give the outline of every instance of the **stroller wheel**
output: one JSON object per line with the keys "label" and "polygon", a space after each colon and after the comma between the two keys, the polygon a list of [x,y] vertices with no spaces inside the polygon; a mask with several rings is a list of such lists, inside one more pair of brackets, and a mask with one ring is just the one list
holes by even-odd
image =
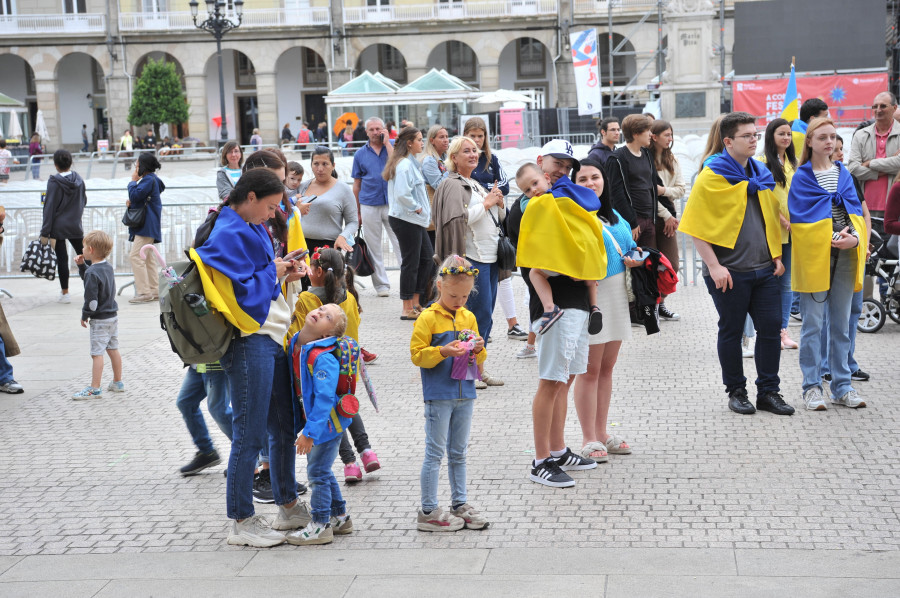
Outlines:
{"label": "stroller wheel", "polygon": [[896,323],[900,324],[900,299],[893,297],[889,297],[885,303],[885,309],[889,317]]}
{"label": "stroller wheel", "polygon": [[863,299],[862,310],[857,325],[857,331],[867,333],[874,333],[880,330],[883,326],[886,320],[885,309],[879,301],[871,299]]}

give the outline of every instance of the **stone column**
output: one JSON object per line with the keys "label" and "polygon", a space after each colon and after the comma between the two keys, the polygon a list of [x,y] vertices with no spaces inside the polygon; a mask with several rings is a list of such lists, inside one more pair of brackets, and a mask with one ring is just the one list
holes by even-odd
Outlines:
{"label": "stone column", "polygon": [[115,149],[115,141],[120,138],[124,129],[129,126],[128,119],[131,97],[128,78],[122,75],[107,78],[106,99],[108,115],[110,127],[108,135],[110,143],[110,149]]}
{"label": "stone column", "polygon": [[[51,143],[45,147],[48,152],[52,153],[55,147],[61,146],[59,104],[57,81],[51,74],[48,78],[46,73],[40,73],[35,68],[35,89],[38,109],[42,111],[48,131],[51,136]],[[23,139],[27,143],[28,139]]]}
{"label": "stone column", "polygon": [[263,138],[264,143],[277,143],[280,137],[281,128],[277,120],[277,107],[276,76],[275,72],[261,73],[257,71],[255,76],[256,82],[257,105],[258,113],[257,121],[260,134]]}
{"label": "stone column", "polygon": [[716,58],[714,53],[716,25],[716,14],[711,4],[704,0],[671,0],[666,7],[666,19],[669,39],[665,73],[660,90],[662,117],[673,122],[675,129],[707,129],[720,112],[720,84],[715,62]]}
{"label": "stone column", "polygon": [[490,63],[479,61],[479,90],[487,92],[498,90],[500,86],[499,77],[500,79],[499,68],[499,52],[497,55],[498,63]]}
{"label": "stone column", "polygon": [[185,74],[185,78],[186,97],[189,104],[189,116],[188,125],[190,136],[198,139],[205,144],[210,144],[209,125],[209,119],[207,106],[206,89],[206,77],[202,74],[197,74],[191,75]]}

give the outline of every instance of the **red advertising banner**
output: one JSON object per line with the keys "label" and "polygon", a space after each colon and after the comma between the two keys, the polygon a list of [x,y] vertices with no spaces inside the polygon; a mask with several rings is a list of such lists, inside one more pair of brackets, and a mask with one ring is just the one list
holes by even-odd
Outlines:
{"label": "red advertising banner", "polygon": [[[888,90],[888,73],[864,73],[856,74],[821,76],[796,76],[801,105],[804,100],[817,97],[828,103],[831,117],[848,126],[853,126],[871,117],[870,107],[875,96],[880,92]],[[788,78],[778,79],[740,80],[733,81],[733,110],[743,111],[760,117],[759,125],[764,125],[781,114]]]}

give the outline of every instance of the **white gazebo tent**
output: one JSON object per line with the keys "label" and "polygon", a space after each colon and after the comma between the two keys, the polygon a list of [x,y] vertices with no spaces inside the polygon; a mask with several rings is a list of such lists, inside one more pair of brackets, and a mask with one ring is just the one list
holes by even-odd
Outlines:
{"label": "white gazebo tent", "polygon": [[[378,108],[380,113],[386,107],[392,107],[394,122],[400,122],[399,106],[409,106],[411,119],[417,126],[434,124],[439,121],[446,125],[450,124],[449,118],[441,118],[442,113],[453,116],[452,111],[442,110],[441,105],[455,106],[458,113],[465,113],[469,103],[482,95],[478,90],[443,70],[432,69],[414,81],[402,87],[398,84],[380,74],[366,71],[346,84],[329,93],[325,98],[325,102],[328,107],[328,125],[331,132],[333,120],[340,114],[347,111],[360,111],[364,108]],[[364,118],[364,114],[359,114],[360,118]]]}
{"label": "white gazebo tent", "polygon": [[[7,139],[20,139],[23,134],[20,121],[20,114],[27,112],[27,108],[24,103],[8,96],[4,94],[0,93],[0,128]],[[4,114],[9,116],[5,119],[1,118]]]}

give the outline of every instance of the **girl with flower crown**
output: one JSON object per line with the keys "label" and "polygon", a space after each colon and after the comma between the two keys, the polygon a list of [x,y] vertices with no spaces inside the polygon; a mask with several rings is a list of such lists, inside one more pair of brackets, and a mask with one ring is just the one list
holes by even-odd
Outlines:
{"label": "girl with flower crown", "polygon": [[[347,325],[345,334],[360,344],[359,333],[361,308],[358,303],[358,294],[355,287],[353,270],[345,262],[340,252],[327,246],[315,248],[310,258],[309,273],[310,287],[299,294],[286,339],[288,341],[302,328],[308,314],[323,305],[331,303],[337,304],[347,316]],[[381,466],[376,454],[372,449],[361,416],[357,413],[348,427],[350,435],[362,461],[362,468],[358,464],[349,438],[345,429],[338,452],[344,465],[345,483],[356,483],[363,479],[362,469],[368,473],[378,470]]]}
{"label": "girl with flower crown", "polygon": [[[482,364],[486,357],[483,338],[479,336],[476,318],[465,306],[473,288],[478,271],[466,259],[453,254],[443,261],[436,280],[437,298],[416,320],[410,347],[412,362],[421,369],[425,410],[425,456],[420,477],[422,503],[417,518],[417,530],[437,532],[456,531],[463,528],[482,529],[488,527],[488,521],[467,502],[466,477],[466,454],[476,392],[475,381],[455,379],[452,374],[453,358],[471,356],[477,364]],[[451,490],[451,510],[445,511],[438,506],[438,478],[445,449],[448,455],[448,468]],[[460,341],[461,332],[468,342]]]}

